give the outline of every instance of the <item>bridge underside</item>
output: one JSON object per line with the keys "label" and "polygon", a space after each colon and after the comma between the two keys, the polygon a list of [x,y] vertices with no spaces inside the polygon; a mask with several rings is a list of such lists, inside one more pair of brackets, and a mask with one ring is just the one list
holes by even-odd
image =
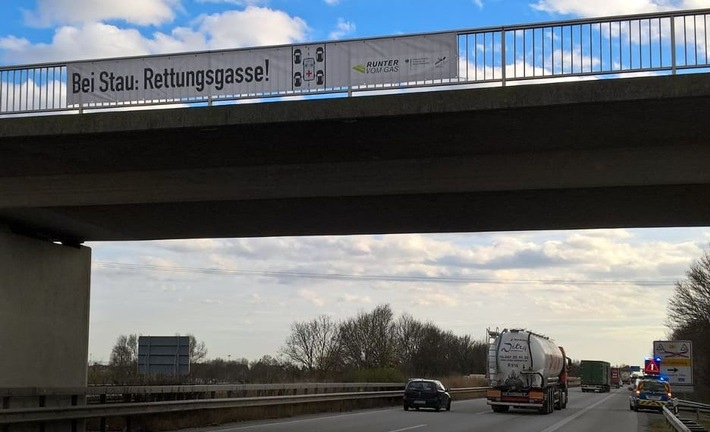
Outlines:
{"label": "bridge underside", "polygon": [[633,227],[710,226],[710,185],[681,185],[675,186],[522,191],[364,197],[201,202],[136,205],[75,207],[6,211],[5,216],[21,222],[14,226],[16,232],[40,238],[47,236],[47,230],[69,234],[64,240],[71,243],[86,239],[103,240],[311,235],[460,232]]}
{"label": "bridge underside", "polygon": [[128,112],[111,112],[0,120],[0,222],[23,234],[72,243],[94,240],[136,240],[181,238],[382,233],[492,231],[613,227],[710,226],[710,116],[710,73],[684,76],[652,77],[334,99]]}

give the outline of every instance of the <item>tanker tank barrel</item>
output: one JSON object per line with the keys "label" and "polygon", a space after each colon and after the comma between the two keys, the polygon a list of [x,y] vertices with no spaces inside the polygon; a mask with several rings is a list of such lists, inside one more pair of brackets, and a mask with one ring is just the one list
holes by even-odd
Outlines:
{"label": "tanker tank barrel", "polygon": [[541,413],[548,414],[557,409],[566,409],[568,399],[567,372],[568,361],[563,348],[548,337],[523,329],[505,329],[499,333],[487,329],[489,335],[488,366],[490,382],[486,397],[494,412],[507,412],[509,408],[536,408]]}

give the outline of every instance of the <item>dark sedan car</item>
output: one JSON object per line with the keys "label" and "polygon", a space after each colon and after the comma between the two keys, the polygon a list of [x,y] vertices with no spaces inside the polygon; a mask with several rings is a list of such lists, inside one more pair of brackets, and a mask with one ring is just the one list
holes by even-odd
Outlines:
{"label": "dark sedan car", "polygon": [[427,379],[411,379],[406,384],[403,400],[403,407],[406,412],[410,408],[418,409],[421,408],[433,408],[439,412],[442,408],[448,411],[451,409],[451,398],[449,393],[440,381]]}

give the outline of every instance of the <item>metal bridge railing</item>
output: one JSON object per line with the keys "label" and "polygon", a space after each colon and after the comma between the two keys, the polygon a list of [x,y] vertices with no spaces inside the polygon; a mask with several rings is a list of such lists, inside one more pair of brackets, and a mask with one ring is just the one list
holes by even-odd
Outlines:
{"label": "metal bridge railing", "polygon": [[72,106],[67,103],[67,66],[73,63],[54,63],[20,66],[0,67],[0,115],[26,115],[64,111],[80,112],[85,109],[130,108],[141,106],[210,104],[214,102],[232,102],[239,99],[260,99],[330,93],[340,95],[351,95],[355,92],[390,91],[405,91],[413,88],[490,85],[502,85],[544,80],[582,79],[592,77],[617,77],[638,74],[667,74],[705,72],[710,68],[710,35],[708,24],[710,9],[692,10],[566,21],[454,31],[457,36],[458,78],[395,83],[390,85],[357,85],[311,90],[240,94],[166,100],[143,100]]}

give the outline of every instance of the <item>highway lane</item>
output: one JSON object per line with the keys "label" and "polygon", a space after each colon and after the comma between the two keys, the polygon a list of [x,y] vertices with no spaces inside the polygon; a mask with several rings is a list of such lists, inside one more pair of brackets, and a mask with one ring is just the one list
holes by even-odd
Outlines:
{"label": "highway lane", "polygon": [[199,432],[304,432],[308,431],[341,432],[458,432],[481,431],[512,432],[599,432],[647,432],[649,420],[661,416],[652,412],[634,412],[629,410],[628,403],[629,390],[623,389],[613,390],[609,393],[583,393],[578,389],[572,389],[567,409],[546,416],[527,410],[512,410],[508,413],[493,413],[483,399],[454,401],[451,412],[426,410],[404,412],[401,407],[307,416],[286,419],[239,423],[199,429]]}

